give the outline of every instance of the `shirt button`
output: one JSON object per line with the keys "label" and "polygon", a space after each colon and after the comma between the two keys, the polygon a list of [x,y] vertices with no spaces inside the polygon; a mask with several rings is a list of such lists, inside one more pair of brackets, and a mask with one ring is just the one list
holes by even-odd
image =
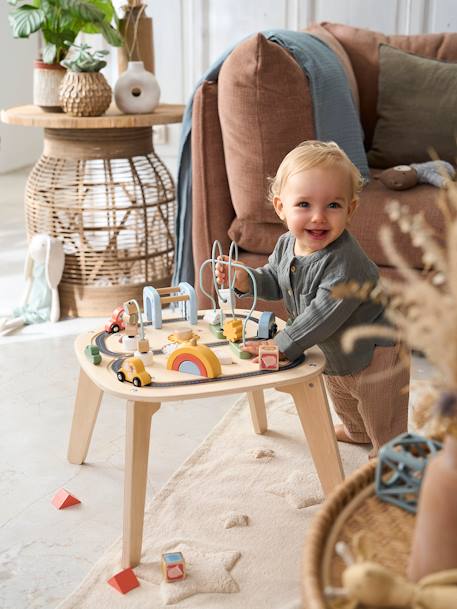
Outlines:
{"label": "shirt button", "polygon": [[293,274],[296,270],[296,268],[293,264],[290,268],[291,272],[293,272]]}
{"label": "shirt button", "polygon": [[288,289],[288,293],[291,297],[293,293],[292,289]]}

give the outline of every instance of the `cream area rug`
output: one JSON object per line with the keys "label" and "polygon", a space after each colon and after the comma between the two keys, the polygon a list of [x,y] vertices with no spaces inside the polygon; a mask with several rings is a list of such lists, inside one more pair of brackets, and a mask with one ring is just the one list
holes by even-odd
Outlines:
{"label": "cream area rug", "polygon": [[[289,396],[272,391],[266,391],[269,431],[260,437],[253,432],[247,399],[240,399],[156,496],[146,510],[142,562],[134,570],[141,585],[124,596],[105,582],[120,570],[121,540],[117,540],[93,568],[75,592],[59,605],[59,609],[156,609],[173,606],[183,609],[270,609],[300,606],[300,570],[306,531],[322,500],[322,492],[295,408]],[[187,563],[188,577],[180,582],[164,583],[160,568],[161,552],[182,551]],[[367,462],[368,448],[339,444],[346,474]]]}

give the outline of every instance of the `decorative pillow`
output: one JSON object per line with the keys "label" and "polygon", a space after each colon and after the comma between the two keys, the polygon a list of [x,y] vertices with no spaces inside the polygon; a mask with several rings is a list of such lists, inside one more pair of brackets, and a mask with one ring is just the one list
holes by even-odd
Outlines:
{"label": "decorative pillow", "polygon": [[287,51],[277,44],[269,41],[262,34],[257,34],[236,47],[224,62],[218,78],[218,103],[227,174],[234,209],[238,218],[257,222],[282,223],[267,200],[267,178],[274,175],[284,156],[294,147],[301,142],[315,137],[311,96],[307,79],[300,67]]}
{"label": "decorative pillow", "polygon": [[447,61],[457,61],[457,33],[452,32],[415,35],[394,35],[388,36],[380,32],[373,31],[363,28],[358,28],[343,24],[324,22],[320,24],[340,42],[349,58],[356,78],[360,100],[360,116],[365,135],[365,143],[368,150],[371,146],[372,140],[377,119],[376,108],[378,96],[379,61],[379,44],[384,43],[411,53],[425,57]]}
{"label": "decorative pillow", "polygon": [[457,151],[456,143],[457,123],[457,63],[448,63],[411,54],[384,44],[380,44],[380,65],[379,90],[377,111],[378,117],[371,149],[367,155],[370,166],[378,168],[387,168],[396,165],[424,162],[430,160],[429,149],[433,148],[441,159],[454,163]]}
{"label": "decorative pillow", "polygon": [[240,220],[235,217],[228,231],[229,237],[243,249],[249,252],[261,254],[271,254],[279,238],[287,229],[283,223],[279,224],[275,223],[262,223],[252,222],[248,220]]}

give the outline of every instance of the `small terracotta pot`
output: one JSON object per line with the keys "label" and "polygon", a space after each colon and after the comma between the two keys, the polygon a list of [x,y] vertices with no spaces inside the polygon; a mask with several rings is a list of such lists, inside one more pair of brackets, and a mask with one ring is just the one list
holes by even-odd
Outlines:
{"label": "small terracotta pot", "polygon": [[105,112],[111,103],[112,93],[111,89],[104,76],[98,72],[73,72],[68,70],[60,88],[60,99],[64,112],[74,116],[82,117],[93,116],[100,116]]}
{"label": "small terracotta pot", "polygon": [[47,112],[62,112],[61,102],[59,96],[59,89],[66,74],[66,69],[59,64],[49,64],[36,60],[34,64],[33,91],[33,101],[34,105],[38,106]]}

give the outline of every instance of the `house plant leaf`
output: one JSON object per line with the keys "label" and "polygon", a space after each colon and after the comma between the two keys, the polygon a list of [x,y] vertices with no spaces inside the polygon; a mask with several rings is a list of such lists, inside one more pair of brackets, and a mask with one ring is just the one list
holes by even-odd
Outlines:
{"label": "house plant leaf", "polygon": [[9,15],[9,21],[13,31],[13,36],[16,38],[28,38],[33,33],[39,30],[45,20],[45,16],[42,10],[31,5],[24,5],[16,10],[14,14]]}

